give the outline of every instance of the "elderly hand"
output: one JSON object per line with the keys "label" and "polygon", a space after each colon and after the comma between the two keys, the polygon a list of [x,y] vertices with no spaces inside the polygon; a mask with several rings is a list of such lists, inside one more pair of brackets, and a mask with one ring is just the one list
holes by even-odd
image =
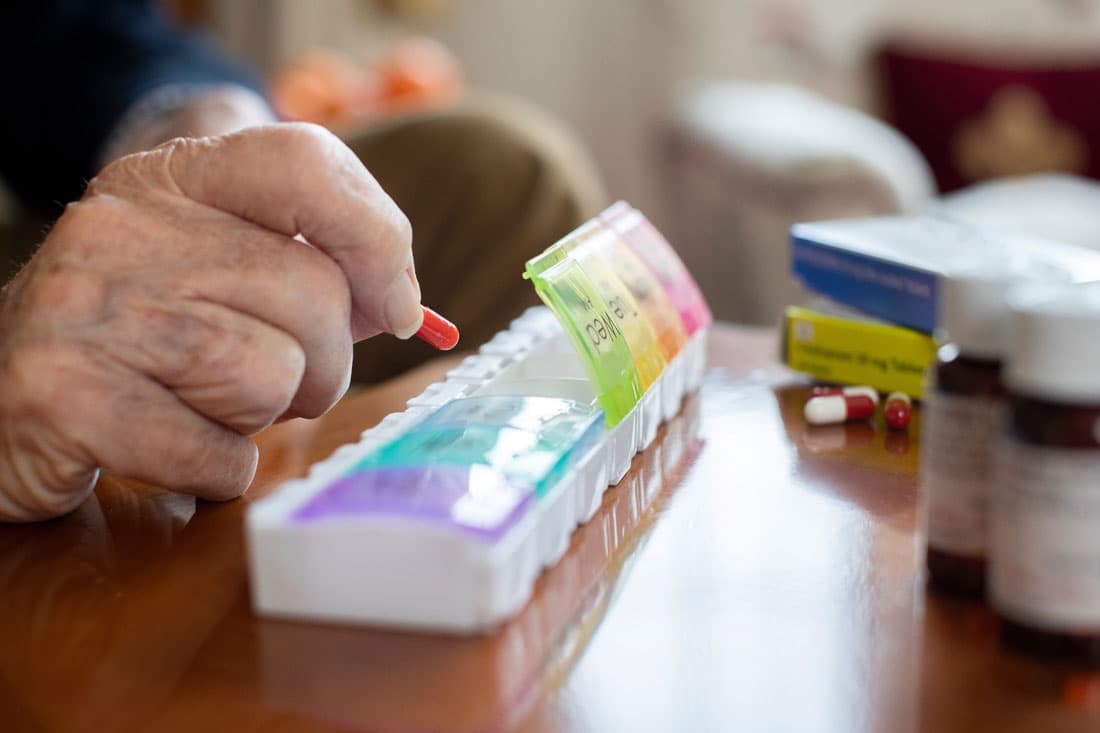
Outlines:
{"label": "elderly hand", "polygon": [[288,124],[254,128],[217,138],[175,140],[153,150],[118,159],[91,182],[82,200],[69,206],[32,259],[0,295],[0,520],[25,521],[57,516],[76,507],[92,489],[100,469],[210,499],[228,499],[243,493],[256,471],[257,447],[247,436],[283,417],[315,417],[329,409],[348,388],[353,341],[385,331],[407,339],[421,326],[420,293],[413,269],[410,223],[348,148],[323,128]]}

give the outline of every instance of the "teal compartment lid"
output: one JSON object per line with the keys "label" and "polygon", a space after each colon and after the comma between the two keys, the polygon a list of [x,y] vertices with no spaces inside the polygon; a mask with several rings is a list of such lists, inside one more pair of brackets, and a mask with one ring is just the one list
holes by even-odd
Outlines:
{"label": "teal compartment lid", "polygon": [[532,488],[537,494],[543,494],[573,465],[590,451],[603,431],[603,414],[601,410],[574,401],[552,398],[498,395],[453,400],[421,421],[409,432],[378,448],[353,470],[382,466],[481,465],[498,469],[510,482]]}
{"label": "teal compartment lid", "polygon": [[426,417],[417,425],[417,429],[467,426],[471,425],[509,427],[535,433],[542,443],[562,444],[581,436],[601,410],[588,404],[569,399],[540,396],[512,395],[487,395],[454,400],[444,405]]}

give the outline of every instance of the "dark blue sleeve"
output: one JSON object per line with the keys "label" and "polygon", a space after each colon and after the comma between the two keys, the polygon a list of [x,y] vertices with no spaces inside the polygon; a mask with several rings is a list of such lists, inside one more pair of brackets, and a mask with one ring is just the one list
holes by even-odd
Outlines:
{"label": "dark blue sleeve", "polygon": [[15,0],[0,4],[0,29],[4,30],[0,50],[0,64],[9,79],[8,100],[0,116],[0,176],[25,203],[40,210],[58,212],[65,203],[79,197],[88,179],[94,175],[97,157],[110,133],[132,103],[146,93],[165,84],[237,83],[259,91],[258,79],[249,70],[224,56],[204,37],[172,26],[155,3],[144,0]]}

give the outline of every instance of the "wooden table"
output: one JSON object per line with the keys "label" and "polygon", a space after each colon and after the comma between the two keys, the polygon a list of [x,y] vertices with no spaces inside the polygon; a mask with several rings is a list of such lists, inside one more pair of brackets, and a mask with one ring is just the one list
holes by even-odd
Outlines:
{"label": "wooden table", "polygon": [[577,530],[565,559],[542,577],[532,602],[492,637],[458,639],[262,620],[250,611],[241,527],[247,504],[357,435],[442,373],[446,364],[431,365],[396,382],[351,396],[321,421],[288,423],[263,433],[259,478],[244,500],[211,505],[110,479],[76,513],[53,523],[0,529],[0,731],[487,731],[516,727],[536,731],[626,731],[1097,730],[1100,726],[1100,677],[1012,656],[997,649],[995,618],[984,608],[925,595],[921,576],[921,544],[916,529],[917,419],[907,436],[861,425],[809,429],[800,418],[806,390],[773,362],[773,334],[719,326],[712,339],[712,370],[704,387],[612,491],[593,520]]}

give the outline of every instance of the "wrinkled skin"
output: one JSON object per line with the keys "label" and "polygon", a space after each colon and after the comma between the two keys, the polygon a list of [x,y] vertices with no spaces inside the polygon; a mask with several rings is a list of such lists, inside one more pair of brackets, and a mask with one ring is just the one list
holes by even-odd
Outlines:
{"label": "wrinkled skin", "polygon": [[70,204],[32,259],[0,294],[0,521],[29,521],[65,514],[85,500],[101,469],[208,499],[231,499],[246,490],[257,465],[257,448],[248,436],[281,418],[319,416],[334,404],[348,387],[353,342],[386,331],[407,339],[421,325],[420,293],[413,269],[410,223],[351,152],[330,133],[311,125],[283,124],[253,128],[221,137],[174,140],[152,150],[117,159],[94,178],[80,202]]}

